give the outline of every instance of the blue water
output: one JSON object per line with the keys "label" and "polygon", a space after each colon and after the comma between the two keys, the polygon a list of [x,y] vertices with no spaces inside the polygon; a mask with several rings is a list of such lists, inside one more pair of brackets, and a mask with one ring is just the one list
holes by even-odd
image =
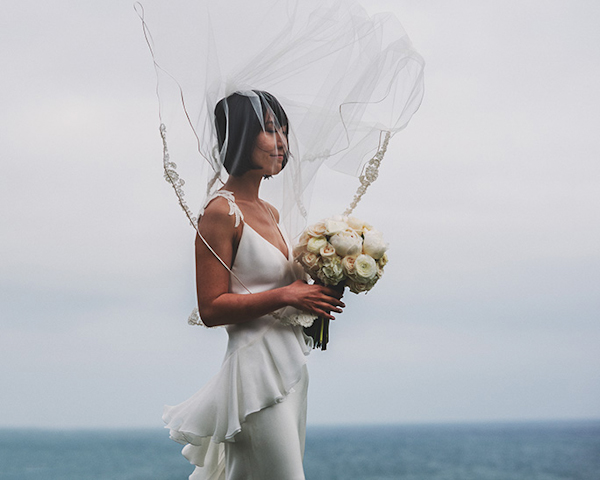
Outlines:
{"label": "blue water", "polygon": [[[407,425],[377,427],[308,427],[305,466],[307,480],[591,480],[600,480],[600,422],[578,422],[499,424]],[[92,431],[0,430],[0,479],[86,480],[91,479],[122,480],[185,480],[193,469],[180,454],[181,446],[169,440],[165,430],[96,430]]]}

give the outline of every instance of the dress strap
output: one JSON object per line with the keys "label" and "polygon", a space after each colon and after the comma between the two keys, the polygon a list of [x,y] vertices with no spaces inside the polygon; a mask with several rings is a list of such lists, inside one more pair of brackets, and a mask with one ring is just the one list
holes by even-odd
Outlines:
{"label": "dress strap", "polygon": [[211,201],[218,197],[226,198],[229,206],[229,215],[235,215],[235,227],[237,228],[244,219],[243,214],[235,202],[235,198],[233,192],[226,190],[216,190],[212,195],[208,197],[203,208],[200,210],[199,215],[203,215],[206,208]]}

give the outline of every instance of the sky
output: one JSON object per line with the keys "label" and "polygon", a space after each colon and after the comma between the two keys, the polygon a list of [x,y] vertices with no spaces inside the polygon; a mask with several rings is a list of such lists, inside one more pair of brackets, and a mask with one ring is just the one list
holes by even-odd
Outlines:
{"label": "sky", "polygon": [[[330,349],[310,355],[309,424],[415,423],[585,419],[600,419],[600,134],[600,54],[600,4],[591,0],[469,1],[372,0],[364,3],[369,12],[394,11],[427,63],[425,100],[409,126],[393,139],[378,178],[355,213],[382,230],[391,248],[384,278],[369,295],[346,295],[347,310],[332,324]],[[159,427],[163,404],[178,404],[203,386],[220,367],[227,340],[225,330],[187,326],[187,317],[194,305],[193,234],[163,176],[153,69],[138,19],[129,0],[23,2],[4,4],[0,24],[0,103],[0,151],[3,173],[0,177],[0,427],[88,428],[99,427]],[[318,180],[311,216],[336,213],[348,206],[357,185],[347,181],[335,195],[326,194],[336,175],[325,170]]]}

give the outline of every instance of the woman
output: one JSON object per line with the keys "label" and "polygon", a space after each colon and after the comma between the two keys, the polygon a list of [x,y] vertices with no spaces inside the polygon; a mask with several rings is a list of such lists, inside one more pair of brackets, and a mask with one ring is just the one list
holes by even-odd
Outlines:
{"label": "woman", "polygon": [[312,345],[300,326],[284,325],[274,311],[289,307],[331,319],[345,307],[336,290],[303,282],[301,268],[294,264],[290,245],[278,224],[279,214],[275,208],[258,197],[262,180],[279,173],[286,165],[288,158],[288,119],[279,102],[265,91],[236,92],[220,101],[215,108],[215,121],[220,157],[229,176],[224,186],[209,199],[201,216],[196,244],[197,288],[199,311],[206,326],[225,325],[229,335],[227,352],[220,373],[189,400],[175,407],[166,407],[164,418],[174,440],[187,444],[182,453],[197,467],[190,479],[304,480],[302,462],[305,438],[307,377],[305,363]]}

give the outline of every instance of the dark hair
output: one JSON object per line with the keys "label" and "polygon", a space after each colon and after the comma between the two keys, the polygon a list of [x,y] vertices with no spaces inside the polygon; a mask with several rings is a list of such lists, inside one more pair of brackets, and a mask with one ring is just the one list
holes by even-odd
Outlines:
{"label": "dark hair", "polygon": [[[220,100],[215,107],[215,124],[219,151],[221,151],[226,138],[228,143],[223,164],[229,174],[235,176],[242,176],[249,170],[258,168],[252,163],[252,157],[258,135],[263,129],[250,98],[246,95],[237,92]],[[272,113],[277,128],[285,129],[283,134],[287,137],[288,118],[283,108],[277,99],[269,93],[264,91],[253,90],[260,100],[263,118],[265,121],[268,113]],[[288,152],[286,148],[283,159],[282,168],[286,165],[288,158]]]}

